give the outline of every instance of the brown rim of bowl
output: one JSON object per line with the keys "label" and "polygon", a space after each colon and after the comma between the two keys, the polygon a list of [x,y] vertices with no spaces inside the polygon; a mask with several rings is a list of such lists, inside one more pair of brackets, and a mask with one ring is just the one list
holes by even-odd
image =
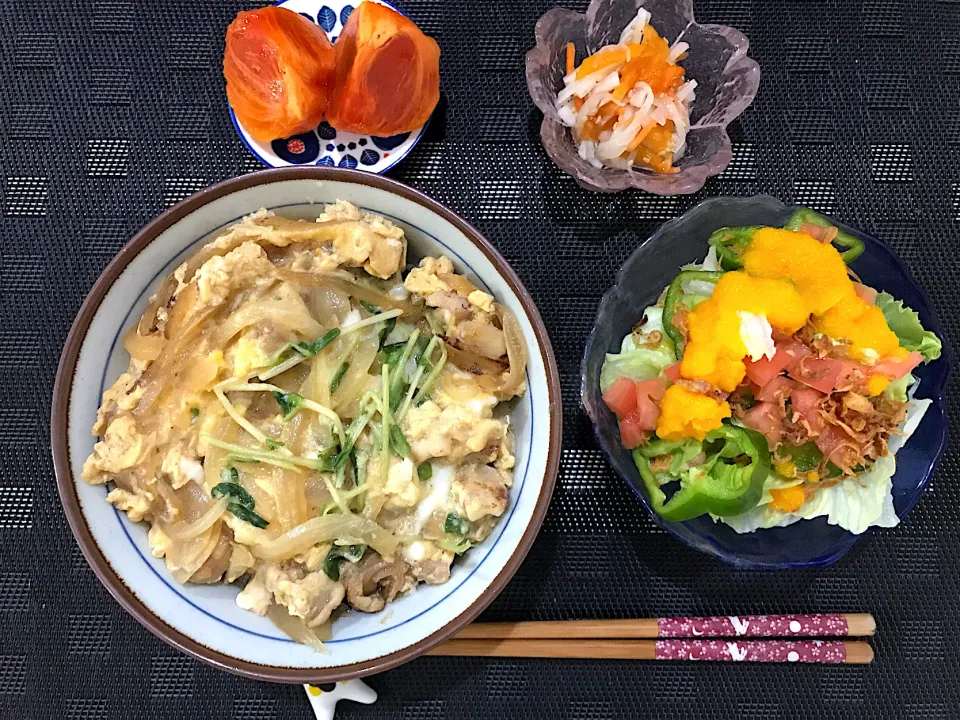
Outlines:
{"label": "brown rim of bowl", "polygon": [[[385,671],[418,657],[458,632],[491,603],[512,577],[527,554],[543,522],[556,480],[560,461],[562,410],[558,370],[549,337],[532,297],[507,262],[476,228],[429,197],[396,181],[360,171],[315,166],[263,170],[213,185],[176,204],[141,229],[121,250],[96,281],[80,308],[63,348],[55,380],[51,411],[51,445],[58,490],[70,527],[89,565],[114,598],[148,630],[170,645],[212,666],[257,680],[292,683],[320,683],[355,678]],[[78,354],[90,324],[106,293],[129,263],[164,230],[214,199],[261,184],[302,179],[341,181],[383,189],[425,207],[454,225],[484,253],[519,299],[533,327],[546,371],[550,420],[550,444],[543,486],[531,519],[515,551],[497,577],[466,610],[434,634],[396,652],[367,661],[333,668],[299,669],[264,665],[234,658],[204,646],[154,615],[131,591],[112,568],[92,536],[81,510],[68,453],[68,408]]]}

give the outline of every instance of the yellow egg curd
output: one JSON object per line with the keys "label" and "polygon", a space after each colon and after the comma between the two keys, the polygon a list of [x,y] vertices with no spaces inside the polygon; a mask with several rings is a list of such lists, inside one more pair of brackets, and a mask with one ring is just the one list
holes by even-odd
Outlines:
{"label": "yellow egg curd", "polygon": [[[899,345],[898,338],[889,328],[880,309],[864,301],[857,293],[840,253],[830,244],[821,243],[808,234],[775,228],[763,228],[756,231],[742,258],[744,269],[726,273],[716,285],[712,296],[692,309],[687,316],[688,339],[680,369],[682,378],[705,381],[726,392],[732,392],[744,379],[747,350],[741,338],[739,311],[765,316],[774,330],[791,336],[811,320],[817,330],[829,337],[848,341],[850,358],[869,362],[883,357],[904,358],[907,354]],[[705,433],[720,426],[722,419],[730,416],[729,404],[675,385],[669,388],[662,402],[656,434],[663,439],[703,438]]]}

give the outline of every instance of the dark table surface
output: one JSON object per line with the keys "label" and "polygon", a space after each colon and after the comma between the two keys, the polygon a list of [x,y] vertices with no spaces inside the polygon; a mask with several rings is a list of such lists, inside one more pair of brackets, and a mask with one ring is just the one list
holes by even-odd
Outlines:
{"label": "dark table surface", "polygon": [[[604,719],[620,717],[839,718],[958,718],[958,632],[960,613],[958,452],[954,442],[922,502],[899,527],[865,537],[846,558],[824,570],[783,573],[737,572],[679,545],[657,529],[603,461],[578,402],[578,364],[599,298],[628,254],[659,225],[709,196],[767,193],[828,212],[891,243],[938,305],[949,342],[957,340],[959,314],[957,241],[960,210],[960,4],[955,0],[697,0],[697,20],[733,25],[747,33],[762,70],[761,93],[733,130],[734,162],[695,196],[666,198],[630,191],[611,196],[587,193],[553,167],[538,143],[539,114],[527,97],[522,61],[548,0],[401,0],[401,6],[442,45],[442,100],[426,138],[391,175],[425,192],[476,223],[510,260],[535,298],[552,335],[563,381],[565,421],[562,468],[549,515],[530,556],[483,620],[510,620],[815,611],[872,611],[878,619],[877,660],[869,667],[761,666],[517,660],[423,659],[369,680],[381,697],[372,707],[341,703],[340,717],[406,719],[516,717]],[[259,167],[236,138],[227,114],[220,68],[223,29],[238,10],[261,4],[252,0],[1,0],[0,5],[0,168],[0,369],[0,718],[309,718],[302,688],[258,683],[216,671],[165,646],[122,612],[86,566],[59,507],[49,452],[49,398],[60,348],[84,294],[115,252],[144,223],[194,190]],[[948,400],[956,429],[959,396],[954,382]]]}

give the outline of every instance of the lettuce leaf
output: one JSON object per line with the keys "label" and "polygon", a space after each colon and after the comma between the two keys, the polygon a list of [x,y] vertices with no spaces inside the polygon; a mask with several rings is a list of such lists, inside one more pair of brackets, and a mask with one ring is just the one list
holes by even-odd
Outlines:
{"label": "lettuce leaf", "polygon": [[902,428],[902,434],[894,436],[889,443],[890,454],[879,459],[868,471],[828,488],[821,488],[794,513],[785,513],[770,505],[770,489],[784,486],[782,480],[771,474],[766,483],[760,505],[748,512],[738,516],[713,518],[730,526],[738,533],[747,533],[766,528],[787,526],[800,520],[822,516],[826,517],[829,524],[837,525],[855,534],[861,534],[871,527],[893,527],[900,522],[894,511],[892,493],[892,478],[896,469],[895,453],[916,430],[931,400],[913,400]]}
{"label": "lettuce leaf", "polygon": [[656,378],[664,368],[675,362],[675,357],[672,351],[663,346],[653,349],[635,347],[630,351],[607,355],[601,370],[600,381],[601,391],[605,392],[619,377],[626,377],[632,380],[644,380]]}
{"label": "lettuce leaf", "polygon": [[627,377],[633,380],[644,380],[656,378],[665,367],[674,363],[676,359],[674,352],[662,329],[662,308],[650,307],[643,313],[646,320],[642,326],[643,332],[639,333],[641,341],[651,332],[660,331],[662,340],[657,347],[637,346],[631,333],[624,338],[621,347],[621,352],[616,354],[607,354],[601,370],[600,379],[601,392],[605,392],[619,377]]}
{"label": "lettuce leaf", "polygon": [[881,292],[877,295],[876,304],[883,313],[889,327],[898,336],[901,346],[911,351],[918,351],[922,353],[926,362],[939,358],[941,353],[942,345],[940,340],[933,332],[925,330],[920,323],[918,313],[903,305],[902,301],[894,299],[889,293]]}
{"label": "lettuce leaf", "polygon": [[890,383],[887,387],[884,392],[887,397],[898,402],[906,402],[908,399],[908,390],[918,379],[908,372],[906,375],[899,379]]}

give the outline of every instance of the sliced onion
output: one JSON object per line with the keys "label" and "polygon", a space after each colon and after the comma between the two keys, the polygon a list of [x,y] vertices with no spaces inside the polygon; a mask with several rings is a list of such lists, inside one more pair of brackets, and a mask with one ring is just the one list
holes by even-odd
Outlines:
{"label": "sliced onion", "polygon": [[197,537],[206,531],[216,523],[225,511],[229,503],[229,498],[225,497],[214,502],[208,510],[196,520],[192,522],[161,526],[162,531],[171,538],[177,540],[189,540]]}
{"label": "sliced onion", "polygon": [[197,572],[215,550],[220,541],[220,526],[215,524],[213,528],[208,528],[205,532],[193,538],[186,540],[180,540],[172,542],[165,555],[165,559],[175,578],[179,582],[184,583]]}
{"label": "sliced onion", "polygon": [[371,520],[357,515],[332,514],[311,519],[270,542],[251,548],[256,557],[272,562],[280,562],[296,556],[316,544],[346,539],[369,545],[383,555],[392,555],[399,542],[398,538]]}
{"label": "sliced onion", "polygon": [[140,416],[147,412],[154,404],[160,394],[170,383],[174,381],[179,370],[185,360],[193,355],[204,339],[200,331],[199,325],[195,325],[186,334],[174,338],[166,342],[158,358],[148,366],[138,380],[139,386],[143,389],[143,393],[138,404],[133,412],[135,416]]}
{"label": "sliced onion", "polygon": [[[283,632],[296,642],[306,645],[323,654],[330,654],[329,649],[323,645],[321,639],[314,630],[308,628],[303,619],[290,614],[284,606],[277,604],[271,604],[267,611],[267,617]],[[328,628],[327,639],[329,639],[329,628],[326,624],[317,629]]]}
{"label": "sliced onion", "polygon": [[124,348],[133,359],[140,361],[152,362],[158,357],[166,341],[162,335],[155,333],[147,335],[142,335],[138,333],[136,325],[125,333],[123,342]]}
{"label": "sliced onion", "polygon": [[497,395],[500,399],[506,399],[516,394],[524,381],[528,356],[522,330],[516,317],[513,312],[501,304],[496,304],[496,311],[501,323],[505,337],[509,362],[509,369],[507,373],[498,378],[492,384],[487,377],[480,377],[481,386]]}
{"label": "sliced onion", "polygon": [[245,305],[235,312],[220,326],[212,340],[212,349],[222,348],[239,332],[245,328],[263,322],[269,326],[279,325],[296,331],[305,336],[313,337],[320,334],[322,328],[308,313],[291,308],[288,303],[280,301],[255,301]]}
{"label": "sliced onion", "polygon": [[390,309],[398,309],[403,310],[404,314],[411,317],[419,317],[423,310],[410,303],[379,292],[360,283],[338,275],[319,273],[291,271],[277,268],[277,276],[283,281],[307,287],[322,287],[334,289],[360,300],[378,306],[381,310]]}
{"label": "sliced onion", "polygon": [[457,348],[446,341],[442,341],[446,348],[450,362],[462,370],[475,375],[488,375],[499,376],[504,370],[504,365],[478,354]]}
{"label": "sliced onion", "polygon": [[173,274],[170,274],[163,282],[151,299],[149,304],[138,324],[137,330],[140,335],[149,335],[155,328],[158,321],[158,313],[160,308],[165,306],[169,303],[178,284]]}

